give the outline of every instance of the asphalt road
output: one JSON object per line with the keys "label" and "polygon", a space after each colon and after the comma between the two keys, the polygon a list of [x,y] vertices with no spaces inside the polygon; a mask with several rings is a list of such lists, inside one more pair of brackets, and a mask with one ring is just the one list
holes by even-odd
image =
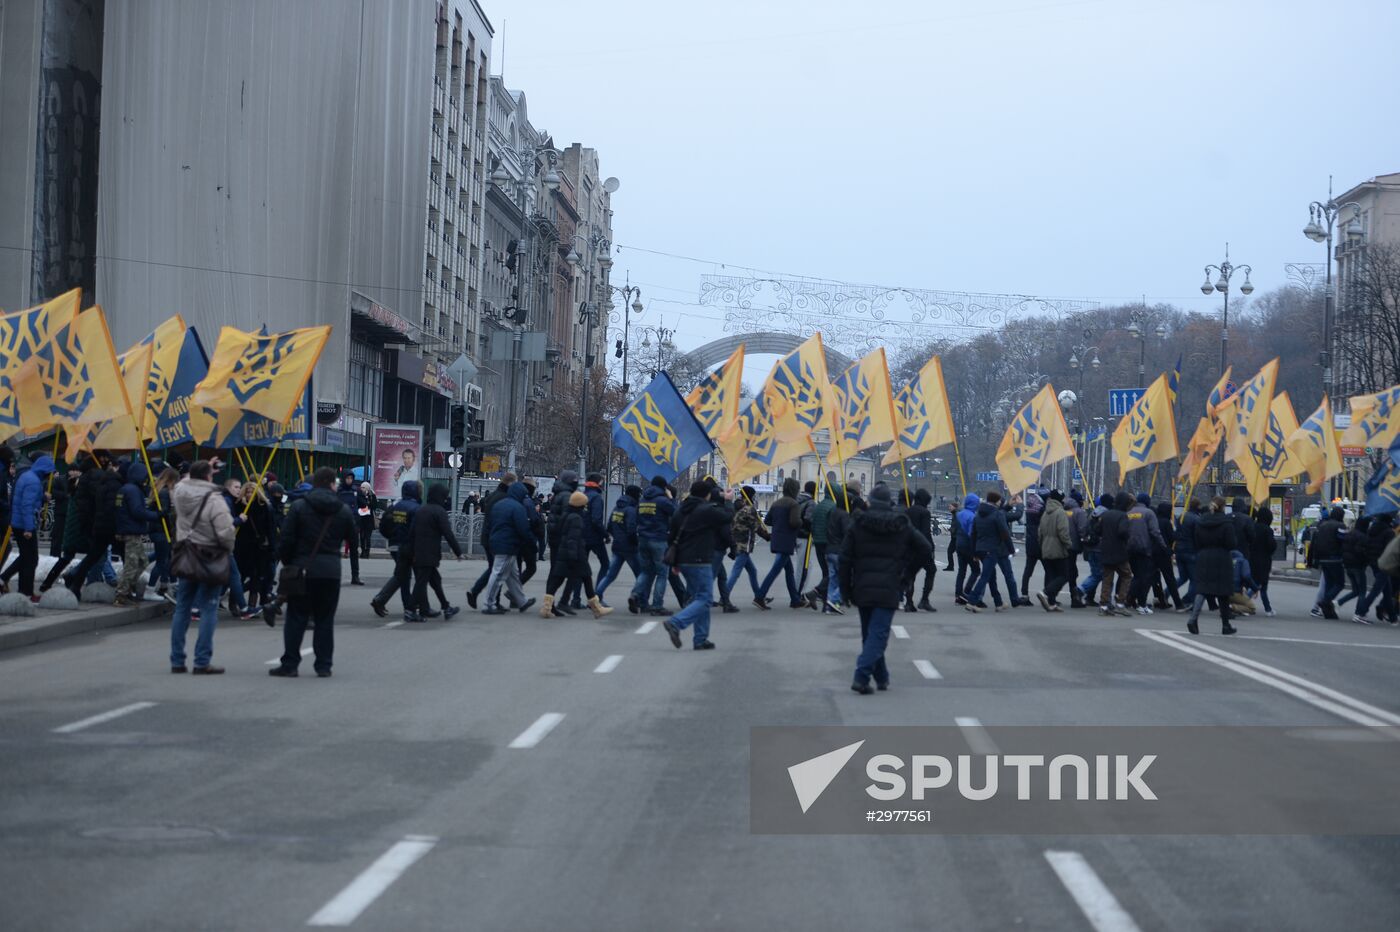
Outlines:
{"label": "asphalt road", "polygon": [[[749,833],[748,730],[754,725],[941,724],[974,718],[993,739],[1000,724],[1352,724],[1338,713],[1138,632],[1183,630],[1177,614],[1109,620],[1087,612],[970,614],[951,606],[951,579],[940,572],[935,613],[899,614],[906,637],[891,640],[892,690],[864,698],[848,691],[860,631],[855,619],[786,610],[715,616],[712,652],[675,651],[661,630],[621,608],[605,620],[462,614],[451,622],[388,627],[366,605],[389,564],[370,562],[367,589],[343,588],[334,677],[268,678],[281,638],[259,622],[221,621],[214,657],[229,673],[205,679],[167,673],[167,627],[151,623],[0,654],[0,928],[18,930],[294,929],[313,923],[386,930],[939,929],[1394,929],[1400,926],[1400,844],[1395,837],[1199,836],[763,836]],[[1277,618],[1240,621],[1241,637],[1195,641],[1312,681],[1393,715],[1400,712],[1400,630],[1307,619],[1311,588],[1275,582]],[[450,593],[457,597],[480,563],[446,565]],[[1046,851],[1077,853],[1078,872],[1056,870]]]}

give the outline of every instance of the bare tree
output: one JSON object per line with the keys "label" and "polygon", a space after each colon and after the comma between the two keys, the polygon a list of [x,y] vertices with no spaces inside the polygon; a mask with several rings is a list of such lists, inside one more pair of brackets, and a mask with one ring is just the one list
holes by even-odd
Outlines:
{"label": "bare tree", "polygon": [[1335,330],[1338,371],[1338,393],[1347,395],[1373,393],[1400,382],[1400,249],[1392,245],[1373,244],[1366,247],[1354,260],[1353,271],[1342,287]]}

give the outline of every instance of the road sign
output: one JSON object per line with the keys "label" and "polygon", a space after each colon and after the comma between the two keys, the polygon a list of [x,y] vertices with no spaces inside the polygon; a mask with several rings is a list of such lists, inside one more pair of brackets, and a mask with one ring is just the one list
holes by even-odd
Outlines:
{"label": "road sign", "polygon": [[488,454],[481,457],[480,466],[480,472],[484,474],[494,473],[500,470],[500,459],[498,455],[492,455]]}
{"label": "road sign", "polygon": [[918,470],[914,473],[916,478],[924,478],[927,474],[925,470]]}
{"label": "road sign", "polygon": [[1121,417],[1126,416],[1139,399],[1145,392],[1145,388],[1119,388],[1109,390],[1109,417]]}
{"label": "road sign", "polygon": [[975,477],[977,482],[999,482],[1001,477],[998,471],[986,471],[976,473]]}
{"label": "road sign", "polygon": [[1082,474],[1080,469],[1076,466],[1073,470],[1072,478],[1074,482],[1082,482],[1083,478]]}
{"label": "road sign", "polygon": [[1341,456],[1346,459],[1358,459],[1363,458],[1366,452],[1365,448],[1357,446],[1340,446],[1340,452]]}

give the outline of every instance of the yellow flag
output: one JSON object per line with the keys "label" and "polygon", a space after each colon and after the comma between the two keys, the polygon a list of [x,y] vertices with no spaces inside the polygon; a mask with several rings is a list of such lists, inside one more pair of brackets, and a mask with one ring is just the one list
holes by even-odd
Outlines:
{"label": "yellow flag", "polygon": [[1076,454],[1054,387],[1048,384],[1020,410],[1002,438],[996,454],[996,461],[1003,481],[1012,493],[1020,493],[1038,481],[1042,471],[1051,464]]}
{"label": "yellow flag", "polygon": [[166,405],[177,368],[187,326],[180,315],[175,315],[160,324],[142,343],[152,344],[152,355],[147,378],[142,433],[143,438],[151,439],[155,437],[159,415]]}
{"label": "yellow flag", "polygon": [[1286,443],[1289,455],[1300,471],[1306,471],[1309,476],[1308,492],[1313,495],[1319,491],[1326,480],[1343,472],[1343,464],[1337,434],[1334,428],[1329,399],[1324,395],[1321,405],[1299,426],[1290,434]]}
{"label": "yellow flag", "polygon": [[136,422],[146,410],[149,372],[154,348],[154,344],[142,342],[133,347],[118,358],[121,373],[133,414],[121,416],[109,422],[99,430],[88,444],[91,448],[113,450],[136,450],[147,437],[138,433]]}
{"label": "yellow flag", "polygon": [[706,376],[685,399],[695,417],[711,439],[717,440],[728,432],[738,417],[745,352],[742,344],[720,368]]}
{"label": "yellow flag", "polygon": [[858,452],[880,443],[893,443],[896,438],[894,402],[884,347],[865,356],[832,381],[833,407],[832,441],[827,462],[840,462],[853,456]]}
{"label": "yellow flag", "polygon": [[26,362],[37,378],[37,390],[20,394],[20,426],[29,432],[57,425],[88,425],[108,421],[131,413],[126,391],[101,308],[95,306],[81,312],[74,321],[56,333],[50,341]]}
{"label": "yellow flag", "polygon": [[882,465],[889,465],[915,455],[952,443],[955,439],[949,399],[939,357],[933,356],[914,378],[895,395],[895,409],[898,434],[895,442],[882,461]]}
{"label": "yellow flag", "polygon": [[[43,304],[28,309],[0,315],[0,442],[7,440],[22,429],[18,400],[15,393],[14,380],[23,364],[40,351],[49,346],[54,337],[70,325],[79,313],[81,290],[75,289]],[[30,375],[38,376],[37,370]]]}
{"label": "yellow flag", "polygon": [[791,441],[779,441],[773,427],[773,419],[765,397],[753,399],[737,419],[734,427],[720,443],[728,466],[730,483],[737,484],[771,469],[800,455],[814,451],[808,434]]}
{"label": "yellow flag", "polygon": [[1255,504],[1262,504],[1269,499],[1270,483],[1296,474],[1286,447],[1287,438],[1299,427],[1289,397],[1285,391],[1274,397],[1270,403],[1268,426],[1260,440],[1250,443],[1247,456],[1236,461]]}
{"label": "yellow flag", "polygon": [[1212,421],[1210,417],[1202,417],[1188,444],[1187,456],[1183,458],[1178,474],[1177,479],[1188,479],[1192,486],[1196,485],[1213,457],[1222,437],[1222,432],[1219,425]]}
{"label": "yellow flag", "polygon": [[772,415],[773,429],[779,442],[795,441],[808,436],[814,431],[827,427],[831,422],[833,406],[828,397],[831,391],[821,335],[817,333],[778,361],[765,384],[762,394]]}
{"label": "yellow flag", "polygon": [[1386,448],[1400,432],[1400,384],[1373,395],[1350,397],[1351,424],[1342,435],[1341,443],[1345,445],[1376,448]]}
{"label": "yellow flag", "polygon": [[1238,463],[1249,455],[1249,444],[1262,441],[1269,424],[1269,412],[1277,376],[1279,361],[1276,357],[1239,389],[1227,404],[1224,420],[1226,428],[1226,457]]}
{"label": "yellow flag", "polygon": [[303,396],[308,381],[332,329],[328,325],[267,334],[244,332],[231,327],[223,328],[206,376],[196,388],[190,399],[190,406],[201,405],[217,410],[235,410],[250,411],[281,424],[289,419]]}
{"label": "yellow flag", "polygon": [[1129,472],[1140,467],[1165,461],[1177,457],[1179,451],[1168,375],[1163,374],[1150,385],[1115,429],[1111,442],[1118,459],[1121,484]]}

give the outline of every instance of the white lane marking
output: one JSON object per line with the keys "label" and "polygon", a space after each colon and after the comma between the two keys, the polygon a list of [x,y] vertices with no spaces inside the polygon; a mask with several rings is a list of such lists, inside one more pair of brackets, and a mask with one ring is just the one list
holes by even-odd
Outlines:
{"label": "white lane marking", "polygon": [[55,734],[69,734],[96,725],[104,723],[125,715],[154,706],[156,702],[140,701],[52,729]]}
{"label": "white lane marking", "polygon": [[1375,727],[1400,724],[1400,717],[1354,698],[1252,660],[1198,643],[1177,638],[1170,632],[1161,632],[1145,629],[1137,629],[1138,633],[1152,640],[1230,670],[1262,684],[1270,686],[1318,708],[1358,724]]}
{"label": "white lane marking", "polygon": [[510,749],[526,749],[534,747],[564,719],[565,714],[551,712],[543,715],[509,744]]}
{"label": "white lane marking", "polygon": [[912,661],[922,676],[926,679],[933,680],[942,678],[941,674],[933,665],[929,660],[921,659]]}
{"label": "white lane marking", "polygon": [[655,620],[642,623],[635,632],[637,634],[648,634],[653,631],[660,624]]}
{"label": "white lane marking", "polygon": [[406,623],[402,620],[397,620],[385,624],[381,627],[386,629],[399,627],[404,625]]}
{"label": "white lane marking", "polygon": [[612,672],[619,665],[623,658],[623,655],[610,655],[601,662],[593,671],[598,674],[604,674]]}
{"label": "white lane marking", "polygon": [[[281,664],[281,658],[280,656],[265,662],[265,665],[272,666],[276,666]],[[309,656],[313,652],[313,648],[308,647],[301,649],[300,654],[303,657]]]}
{"label": "white lane marking", "polygon": [[910,636],[906,628],[901,625],[892,625],[892,633],[896,639],[908,639]]}
{"label": "white lane marking", "polygon": [[395,844],[311,917],[307,924],[313,926],[346,926],[352,923],[410,867],[432,849],[438,842],[437,837],[410,835]]}
{"label": "white lane marking", "polygon": [[1045,851],[1044,856],[1096,932],[1139,932],[1139,927],[1080,853],[1069,851]]}
{"label": "white lane marking", "polygon": [[955,724],[962,730],[964,737],[973,753],[992,755],[999,753],[999,749],[979,720],[974,717],[955,717]]}
{"label": "white lane marking", "polygon": [[[1355,642],[1343,642],[1323,640],[1269,636],[1234,635],[1228,637],[1232,640],[1258,640],[1313,644],[1317,645],[1350,647],[1372,649],[1393,649],[1400,650],[1400,644],[1379,644]],[[1222,638],[1227,636],[1216,634],[1208,634],[1209,637]]]}

